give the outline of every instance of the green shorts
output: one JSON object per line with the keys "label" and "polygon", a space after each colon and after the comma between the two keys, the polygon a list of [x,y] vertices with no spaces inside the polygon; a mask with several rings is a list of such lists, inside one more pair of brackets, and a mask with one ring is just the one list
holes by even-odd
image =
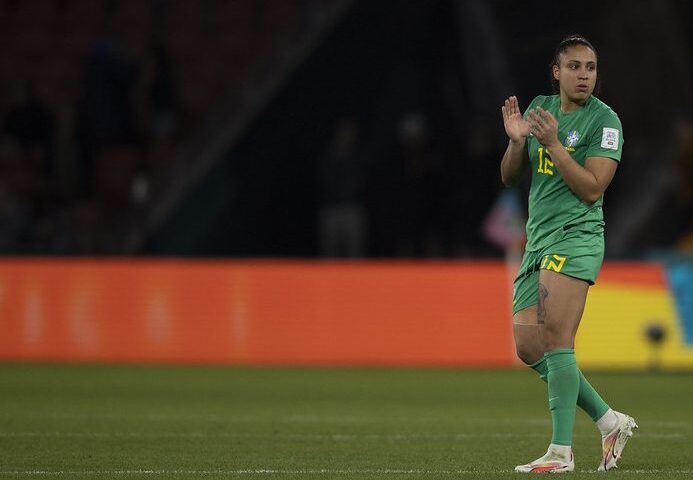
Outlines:
{"label": "green shorts", "polygon": [[538,293],[539,271],[543,269],[553,271],[583,280],[593,285],[602,264],[604,253],[604,245],[603,224],[591,224],[569,225],[551,234],[543,244],[547,245],[539,250],[525,251],[518,274],[514,282],[513,299],[513,314],[528,307],[538,303]]}

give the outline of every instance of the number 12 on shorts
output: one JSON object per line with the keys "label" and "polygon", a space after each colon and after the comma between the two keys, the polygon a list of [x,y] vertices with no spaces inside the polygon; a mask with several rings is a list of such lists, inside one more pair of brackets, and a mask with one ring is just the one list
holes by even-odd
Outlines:
{"label": "number 12 on shorts", "polygon": [[541,265],[541,269],[552,270],[556,272],[560,272],[563,267],[567,257],[553,254],[555,255],[544,255]]}

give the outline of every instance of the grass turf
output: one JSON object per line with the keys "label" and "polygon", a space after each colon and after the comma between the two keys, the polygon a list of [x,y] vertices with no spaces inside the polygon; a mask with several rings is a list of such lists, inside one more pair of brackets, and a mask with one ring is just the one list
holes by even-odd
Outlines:
{"label": "grass turf", "polygon": [[[544,384],[530,371],[403,369],[304,369],[34,365],[0,364],[0,478],[197,478],[346,479],[483,478],[496,479],[524,477],[511,471],[515,464],[533,460],[545,451],[551,432]],[[624,478],[693,478],[690,444],[693,431],[693,374],[594,373],[586,375],[612,405],[635,416],[641,428],[627,448],[618,470],[603,475]],[[569,478],[595,478],[601,448],[596,428],[583,412],[578,412],[575,434],[576,471]]]}

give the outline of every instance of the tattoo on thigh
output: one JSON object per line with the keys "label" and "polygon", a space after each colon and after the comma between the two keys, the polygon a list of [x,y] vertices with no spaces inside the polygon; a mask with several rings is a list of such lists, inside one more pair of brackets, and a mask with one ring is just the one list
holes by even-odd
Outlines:
{"label": "tattoo on thigh", "polygon": [[538,299],[537,318],[538,324],[545,324],[546,313],[545,302],[549,294],[548,290],[546,288],[543,284],[539,283],[538,288]]}

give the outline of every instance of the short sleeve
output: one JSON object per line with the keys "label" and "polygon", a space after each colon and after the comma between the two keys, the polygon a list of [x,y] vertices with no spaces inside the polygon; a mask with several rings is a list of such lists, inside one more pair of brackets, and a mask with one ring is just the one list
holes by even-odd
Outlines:
{"label": "short sleeve", "polygon": [[586,158],[596,156],[610,158],[618,162],[620,162],[624,140],[623,135],[622,126],[619,118],[613,111],[609,111],[600,118],[594,131],[585,155]]}

